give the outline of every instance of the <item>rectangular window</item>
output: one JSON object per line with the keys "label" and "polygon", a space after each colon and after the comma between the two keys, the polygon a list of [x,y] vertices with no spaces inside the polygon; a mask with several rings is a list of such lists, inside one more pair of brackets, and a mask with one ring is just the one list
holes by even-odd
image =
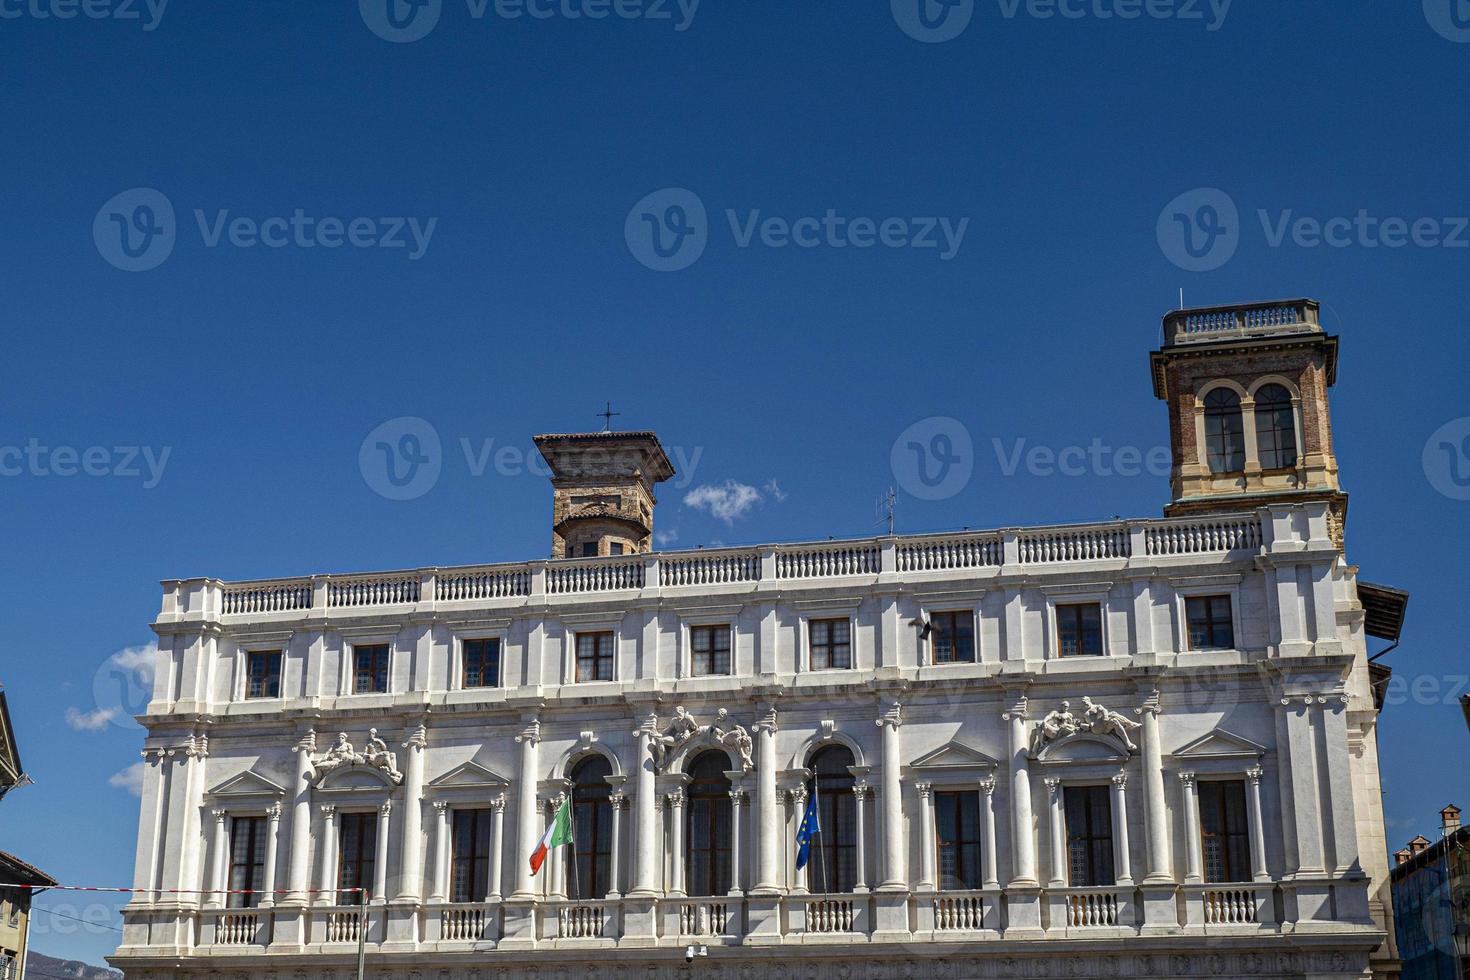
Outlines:
{"label": "rectangular window", "polygon": [[354,666],[353,693],[359,694],[372,693],[388,693],[389,682],[390,649],[388,645],[353,646]]}
{"label": "rectangular window", "polygon": [[1058,627],[1058,648],[1061,656],[1101,656],[1103,652],[1101,604],[1097,603],[1057,605],[1056,609]]}
{"label": "rectangular window", "polygon": [[1225,650],[1234,649],[1234,642],[1231,600],[1229,595],[1190,597],[1186,599],[1186,607],[1190,650]]}
{"label": "rectangular window", "polygon": [[731,673],[731,631],[729,626],[719,625],[715,626],[699,626],[690,628],[691,668],[694,676],[727,675]]}
{"label": "rectangular window", "polygon": [[598,541],[590,541],[582,543],[581,550],[581,557],[594,557],[598,556]]}
{"label": "rectangular window", "polygon": [[480,638],[462,640],[462,658],[463,662],[462,681],[463,688],[478,688],[499,687],[500,683],[500,640],[496,638]]}
{"label": "rectangular window", "polygon": [[246,694],[246,699],[277,698],[281,697],[282,652],[278,651],[250,652],[246,653],[247,663]]}
{"label": "rectangular window", "polygon": [[457,903],[486,901],[489,894],[489,869],[493,815],[489,809],[453,810],[452,819],[452,867],[450,900]]}
{"label": "rectangular window", "polygon": [[577,662],[576,671],[576,682],[601,681],[609,681],[614,679],[614,633],[606,632],[580,633],[576,635]]}
{"label": "rectangular window", "polygon": [[1248,817],[1244,781],[1202,781],[1197,784],[1199,802],[1205,877],[1207,884],[1250,881]]}
{"label": "rectangular window", "polygon": [[[338,888],[345,890],[338,897],[339,904],[354,905],[364,903],[373,885],[376,842],[377,812],[340,814]],[[347,892],[346,889],[363,889],[356,892]]]}
{"label": "rectangular window", "polygon": [[228,906],[232,908],[257,908],[261,898],[260,891],[264,884],[267,820],[263,817],[234,817],[231,826]]}
{"label": "rectangular window", "polygon": [[948,611],[932,613],[930,620],[932,629],[930,638],[934,664],[961,663],[972,663],[976,661],[974,635],[974,617],[970,611]]}
{"label": "rectangular window", "polygon": [[616,556],[624,555],[624,544],[621,542],[611,542],[609,545],[609,555]]}
{"label": "rectangular window", "polygon": [[980,889],[983,885],[981,852],[982,848],[980,824],[979,793],[972,791],[935,793],[935,813],[938,853],[939,887],[945,890]]}
{"label": "rectangular window", "polygon": [[1111,801],[1109,788],[1105,786],[1069,786],[1063,788],[1069,868],[1069,884],[1073,887],[1110,886],[1116,884],[1114,864]]}
{"label": "rectangular window", "polygon": [[852,668],[851,649],[851,625],[848,619],[811,620],[809,624],[810,656],[810,670],[834,669],[848,669]]}

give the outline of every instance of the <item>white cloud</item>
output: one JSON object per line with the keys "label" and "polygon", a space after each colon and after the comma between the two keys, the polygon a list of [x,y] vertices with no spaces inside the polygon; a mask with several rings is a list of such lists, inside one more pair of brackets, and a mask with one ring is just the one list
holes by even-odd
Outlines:
{"label": "white cloud", "polygon": [[74,730],[84,732],[95,732],[104,729],[118,714],[118,709],[100,707],[88,712],[83,713],[74,707],[67,707],[65,714],[66,723]]}
{"label": "white cloud", "polygon": [[656,543],[663,547],[677,542],[679,535],[678,529],[670,529],[666,531],[656,531],[654,535]]}
{"label": "white cloud", "polygon": [[144,763],[138,762],[108,778],[109,786],[122,789],[135,796],[141,797],[144,777],[146,770]]}
{"label": "white cloud", "polygon": [[753,507],[762,502],[769,496],[779,502],[787,497],[772,478],[762,490],[729,478],[724,484],[707,484],[694,488],[683,499],[684,505],[699,510],[703,510],[728,524],[748,514]]}

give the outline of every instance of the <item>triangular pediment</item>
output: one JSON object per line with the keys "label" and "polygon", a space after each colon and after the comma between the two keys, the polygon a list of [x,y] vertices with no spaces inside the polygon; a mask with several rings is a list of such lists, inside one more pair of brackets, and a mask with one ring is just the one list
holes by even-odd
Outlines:
{"label": "triangular pediment", "polygon": [[921,756],[910,764],[909,769],[964,769],[983,768],[991,769],[999,767],[999,762],[977,749],[962,742],[952,740],[944,745]]}
{"label": "triangular pediment", "polygon": [[1188,743],[1173,754],[1175,759],[1221,759],[1260,758],[1268,751],[1265,747],[1247,739],[1224,730],[1216,729]]}
{"label": "triangular pediment", "polygon": [[209,791],[207,795],[213,798],[252,797],[266,796],[279,797],[284,796],[286,789],[253,771],[247,771],[228,778]]}
{"label": "triangular pediment", "polygon": [[507,786],[510,782],[507,778],[476,762],[468,761],[429,782],[429,787],[435,789],[459,789],[494,788]]}

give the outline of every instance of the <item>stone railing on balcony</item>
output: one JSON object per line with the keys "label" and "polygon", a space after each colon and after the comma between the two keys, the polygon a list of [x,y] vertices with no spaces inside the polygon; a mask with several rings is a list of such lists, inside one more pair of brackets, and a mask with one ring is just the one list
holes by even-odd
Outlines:
{"label": "stone railing on balcony", "polygon": [[937,938],[960,938],[949,934],[963,934],[999,930],[1001,897],[1000,891],[976,891],[943,892],[915,899],[919,932],[933,931]]}
{"label": "stone railing on balcony", "polygon": [[666,934],[671,933],[679,937],[700,938],[734,937],[740,934],[741,905],[738,899],[709,899],[676,900],[673,904],[673,930],[666,928]]}
{"label": "stone railing on balcony", "polygon": [[288,620],[311,616],[356,616],[410,606],[423,613],[438,604],[512,606],[531,601],[586,595],[650,595],[662,589],[698,588],[783,589],[800,582],[818,585],[828,579],[939,581],[1073,568],[1086,563],[1103,563],[1116,568],[1143,562],[1213,556],[1238,559],[1267,550],[1282,534],[1300,535],[1300,523],[1263,511],[1181,518],[764,546],[713,551],[677,552],[376,573],[227,583],[207,578],[166,582],[160,621],[197,617],[208,618]]}
{"label": "stone railing on balcony", "polygon": [[1134,924],[1131,889],[1114,886],[1101,887],[1077,887],[1050,889],[1048,893],[1050,912],[1049,930],[1070,935],[1082,930],[1132,928]]}
{"label": "stone railing on balcony", "polygon": [[438,933],[435,937],[430,929],[425,931],[430,937],[446,943],[474,943],[497,938],[499,934],[498,921],[499,906],[492,904],[456,904],[443,907],[438,910]]}
{"label": "stone railing on balcony", "polygon": [[208,911],[202,914],[200,942],[205,945],[228,946],[264,946],[270,943],[270,915],[253,910]]}
{"label": "stone railing on balcony", "polygon": [[814,895],[793,896],[788,899],[789,928],[792,933],[851,935],[868,933],[868,904],[866,896],[858,896],[847,894],[818,894]]}
{"label": "stone railing on balcony", "polygon": [[616,925],[619,904],[615,901],[571,901],[548,912],[548,919],[554,919],[556,927],[555,939],[592,939],[617,938],[618,932]]}
{"label": "stone railing on balcony", "polygon": [[1186,924],[1193,926],[1203,925],[1207,931],[1240,929],[1251,931],[1273,927],[1275,923],[1274,885],[1270,883],[1228,883],[1220,884],[1185,886]]}
{"label": "stone railing on balcony", "polygon": [[1166,341],[1170,346],[1265,335],[1320,331],[1318,303],[1306,298],[1257,304],[1178,310],[1165,315],[1164,322]]}
{"label": "stone railing on balcony", "polygon": [[[310,942],[320,945],[328,945],[349,943],[357,944],[362,936],[362,941],[369,943],[381,943],[382,927],[382,911],[369,908],[365,913],[361,907],[353,906],[331,907],[316,907],[311,913]],[[365,924],[367,931],[365,937],[362,932]]]}

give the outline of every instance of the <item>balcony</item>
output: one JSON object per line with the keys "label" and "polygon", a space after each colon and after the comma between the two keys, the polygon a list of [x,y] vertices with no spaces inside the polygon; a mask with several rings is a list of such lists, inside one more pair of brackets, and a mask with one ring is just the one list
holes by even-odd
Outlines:
{"label": "balcony", "polygon": [[1165,315],[1163,319],[1166,346],[1173,347],[1191,344],[1255,338],[1267,336],[1322,332],[1319,320],[1319,303],[1308,299],[1294,299],[1267,303],[1177,310]]}

